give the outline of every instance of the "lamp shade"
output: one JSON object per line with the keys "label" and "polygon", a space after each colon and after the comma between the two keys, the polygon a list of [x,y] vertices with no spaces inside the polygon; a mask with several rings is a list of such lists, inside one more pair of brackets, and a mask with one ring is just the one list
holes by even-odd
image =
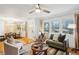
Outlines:
{"label": "lamp shade", "polygon": [[69,24],[68,27],[70,29],[75,29],[76,28],[76,24]]}
{"label": "lamp shade", "polygon": [[34,11],[40,13],[42,11],[39,9],[37,9]]}

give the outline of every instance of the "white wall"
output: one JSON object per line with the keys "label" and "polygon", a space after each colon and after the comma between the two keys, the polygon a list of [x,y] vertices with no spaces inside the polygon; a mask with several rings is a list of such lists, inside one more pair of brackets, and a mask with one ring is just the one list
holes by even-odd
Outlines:
{"label": "white wall", "polygon": [[4,35],[4,21],[0,20],[0,35]]}
{"label": "white wall", "polygon": [[29,20],[27,22],[27,35],[28,37],[33,39],[35,35],[36,31],[35,28],[36,30],[35,25],[35,20],[33,19]]}

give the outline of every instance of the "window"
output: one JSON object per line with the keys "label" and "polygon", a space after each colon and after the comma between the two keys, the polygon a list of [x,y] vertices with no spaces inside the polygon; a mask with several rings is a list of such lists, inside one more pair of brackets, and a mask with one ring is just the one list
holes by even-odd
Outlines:
{"label": "window", "polygon": [[51,26],[52,32],[59,32],[60,22],[59,20],[54,20],[51,22]]}
{"label": "window", "polygon": [[74,21],[71,19],[64,19],[63,22],[63,32],[66,33],[72,34],[73,32],[73,28],[70,28],[70,25],[74,24]]}
{"label": "window", "polygon": [[49,32],[49,22],[45,22],[44,25],[44,32]]}

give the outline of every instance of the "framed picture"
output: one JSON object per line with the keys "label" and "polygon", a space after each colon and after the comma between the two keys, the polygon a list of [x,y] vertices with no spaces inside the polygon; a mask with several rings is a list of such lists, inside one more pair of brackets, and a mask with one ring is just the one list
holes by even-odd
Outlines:
{"label": "framed picture", "polygon": [[49,32],[49,22],[45,22],[44,25],[44,32]]}

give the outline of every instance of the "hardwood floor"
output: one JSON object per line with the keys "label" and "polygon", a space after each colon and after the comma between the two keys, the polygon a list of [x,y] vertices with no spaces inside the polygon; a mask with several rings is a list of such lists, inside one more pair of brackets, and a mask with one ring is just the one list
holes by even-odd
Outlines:
{"label": "hardwood floor", "polygon": [[3,42],[0,42],[0,55],[3,55],[4,53],[4,47]]}

